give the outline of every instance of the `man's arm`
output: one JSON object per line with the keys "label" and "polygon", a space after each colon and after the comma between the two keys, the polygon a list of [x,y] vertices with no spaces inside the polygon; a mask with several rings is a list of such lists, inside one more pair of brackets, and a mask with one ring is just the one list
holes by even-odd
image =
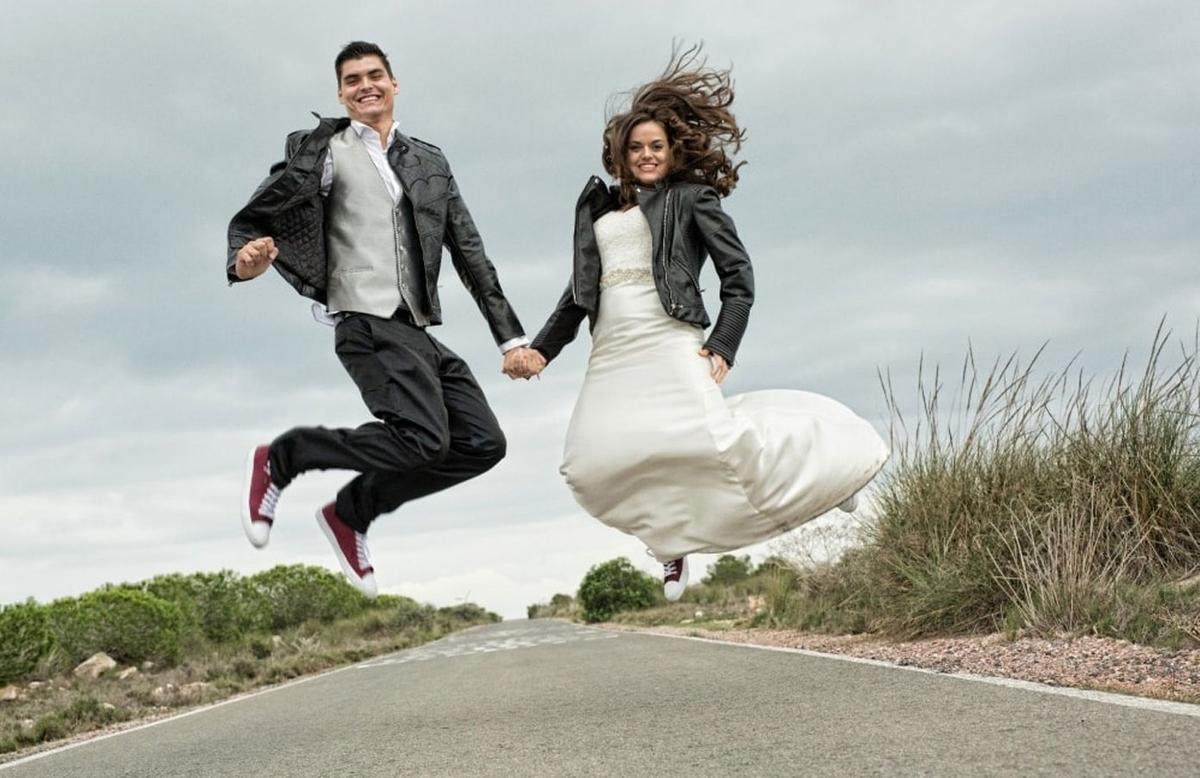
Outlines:
{"label": "man's arm", "polygon": [[529,343],[518,318],[503,292],[494,266],[487,256],[476,227],[451,175],[449,181],[449,192],[444,240],[456,270],[487,321],[496,343],[513,349]]}
{"label": "man's arm", "polygon": [[250,280],[263,274],[277,257],[279,252],[272,237],[263,237],[252,240],[244,245],[236,252],[233,271],[237,279],[241,281]]}
{"label": "man's arm", "polygon": [[[245,217],[249,207],[270,184],[286,169],[287,165],[310,132],[303,130],[290,133],[285,142],[284,159],[273,164],[270,168],[268,174],[256,188],[244,207],[232,219],[227,232],[227,253],[226,276],[229,283],[253,279],[265,272],[279,252],[272,237],[263,235],[259,225]],[[329,189],[323,178],[323,193]]]}

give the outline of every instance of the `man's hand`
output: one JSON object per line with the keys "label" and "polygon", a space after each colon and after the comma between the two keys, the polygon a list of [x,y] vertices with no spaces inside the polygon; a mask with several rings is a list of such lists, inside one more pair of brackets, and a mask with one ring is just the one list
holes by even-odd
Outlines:
{"label": "man's hand", "polygon": [[240,280],[247,280],[255,278],[265,272],[280,253],[272,237],[263,237],[251,241],[240,248],[236,254],[235,273]]}
{"label": "man's hand", "polygon": [[528,379],[537,375],[546,367],[545,357],[538,350],[525,347],[517,347],[505,352],[502,372],[514,380],[520,378]]}
{"label": "man's hand", "polygon": [[703,348],[699,351],[699,355],[709,359],[711,364],[711,373],[712,377],[717,384],[721,384],[728,374],[730,369],[729,365],[721,355],[720,355]]}

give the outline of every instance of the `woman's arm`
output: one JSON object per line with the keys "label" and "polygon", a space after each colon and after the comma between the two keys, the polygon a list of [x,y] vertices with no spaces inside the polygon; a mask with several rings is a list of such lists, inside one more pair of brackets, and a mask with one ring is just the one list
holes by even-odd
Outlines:
{"label": "woman's arm", "polygon": [[562,349],[576,337],[581,322],[586,316],[586,310],[575,303],[573,292],[573,279],[568,284],[558,303],[530,346],[541,353],[548,362],[554,359]]}
{"label": "woman's arm", "polygon": [[709,186],[699,192],[694,208],[693,216],[720,280],[721,307],[716,321],[704,346],[705,350],[721,356],[728,365],[732,365],[748,323],[749,314],[754,298],[754,282],[752,266],[746,250],[737,234],[733,220],[722,210],[717,192]]}

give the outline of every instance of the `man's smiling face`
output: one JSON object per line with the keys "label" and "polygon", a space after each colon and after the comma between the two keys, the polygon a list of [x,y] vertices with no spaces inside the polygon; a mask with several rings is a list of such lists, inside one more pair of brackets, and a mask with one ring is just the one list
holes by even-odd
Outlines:
{"label": "man's smiling face", "polygon": [[391,119],[393,115],[394,98],[399,86],[378,56],[371,55],[358,59],[348,60],[342,63],[337,95],[340,103],[344,105],[350,118],[372,126],[383,118]]}

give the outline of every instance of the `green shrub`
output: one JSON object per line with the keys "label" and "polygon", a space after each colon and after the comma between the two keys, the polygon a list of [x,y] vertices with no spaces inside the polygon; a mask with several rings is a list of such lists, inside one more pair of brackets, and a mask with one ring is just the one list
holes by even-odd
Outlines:
{"label": "green shrub", "polygon": [[133,663],[148,660],[174,664],[180,653],[180,636],[183,619],[177,606],[140,590],[113,586],[73,598],[59,600],[48,606],[48,623],[57,645],[66,660],[75,664],[94,653],[103,651],[118,661]]}
{"label": "green shrub", "polygon": [[441,621],[452,629],[456,629],[466,625],[501,622],[501,617],[473,603],[464,603],[459,605],[438,608],[437,613]]}
{"label": "green shrub", "polygon": [[605,621],[618,611],[642,609],[652,605],[656,602],[661,584],[654,578],[639,570],[626,558],[618,558],[594,566],[586,574],[579,589],[578,598],[582,608],[584,620],[588,622]]}
{"label": "green shrub", "polygon": [[141,588],[158,598],[174,603],[180,608],[186,628],[196,640],[203,639],[216,643],[223,643],[239,639],[243,635],[268,628],[271,611],[264,592],[250,580],[228,570],[215,573],[174,574],[159,576],[140,584]]}
{"label": "green shrub", "polygon": [[0,607],[0,685],[21,678],[31,673],[41,659],[47,655],[53,644],[53,638],[48,627],[45,607],[31,601]]}
{"label": "green shrub", "polygon": [[708,572],[701,582],[705,584],[728,585],[743,581],[750,577],[752,568],[749,555],[737,556],[725,554],[719,557],[709,568]]}
{"label": "green shrub", "polygon": [[531,619],[542,618],[573,618],[578,615],[575,599],[571,595],[563,593],[555,593],[548,603],[537,603],[527,606],[527,618]]}
{"label": "green shrub", "polygon": [[340,575],[316,566],[293,565],[279,566],[257,574],[249,579],[262,595],[267,617],[265,623],[272,629],[277,630],[299,625],[310,620],[327,623],[337,619],[350,617],[362,612],[369,606],[369,601]]}
{"label": "green shrub", "polygon": [[262,636],[253,636],[247,641],[247,646],[251,654],[258,659],[265,659],[273,653],[274,649],[273,641]]}

